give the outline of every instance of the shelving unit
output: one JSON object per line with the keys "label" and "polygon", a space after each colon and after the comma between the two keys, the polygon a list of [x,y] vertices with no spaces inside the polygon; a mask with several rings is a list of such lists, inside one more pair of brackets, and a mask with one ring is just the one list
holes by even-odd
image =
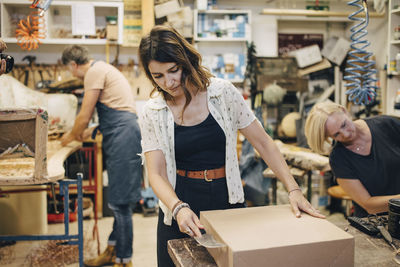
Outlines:
{"label": "shelving unit", "polygon": [[[270,9],[266,8],[268,9],[263,9],[262,14],[267,15],[274,15],[287,17],[288,16],[303,16],[303,18],[308,20],[312,18],[318,19],[322,19],[326,21],[333,20],[344,21],[348,21],[347,17],[352,13],[348,12],[328,11],[307,10],[303,9]],[[386,15],[383,13],[370,12],[369,15],[370,18],[376,18],[383,17]]]}
{"label": "shelving unit", "polygon": [[[76,4],[93,4],[95,12],[96,29],[102,29],[106,27],[106,16],[117,16],[118,34],[117,44],[122,44],[123,28],[123,2],[83,1],[60,1],[54,0],[51,4],[49,9],[44,14],[44,28],[46,32],[46,38],[41,40],[43,44],[73,44],[96,45],[104,45],[108,41],[105,39],[78,38],[72,38],[71,33],[72,26],[71,19],[71,7]],[[15,32],[17,26],[17,22],[21,19],[25,19],[34,9],[30,8],[31,3],[26,0],[0,0],[1,35],[3,40],[7,43],[16,43]]]}
{"label": "shelving unit", "polygon": [[394,109],[394,103],[397,91],[400,89],[400,69],[393,70],[393,68],[389,66],[393,65],[392,61],[396,62],[396,56],[400,51],[400,40],[396,40],[394,36],[394,28],[400,26],[400,0],[389,0],[388,11],[388,30],[387,65],[388,65],[387,71],[388,77],[387,82],[385,102],[386,103],[384,112],[389,115],[400,116],[400,110]]}
{"label": "shelving unit", "polygon": [[198,49],[203,56],[203,62],[212,72],[215,76],[227,79],[235,83],[243,82],[246,65],[246,59],[247,47],[246,43],[251,41],[251,30],[250,26],[251,20],[251,10],[194,10],[194,40]]}

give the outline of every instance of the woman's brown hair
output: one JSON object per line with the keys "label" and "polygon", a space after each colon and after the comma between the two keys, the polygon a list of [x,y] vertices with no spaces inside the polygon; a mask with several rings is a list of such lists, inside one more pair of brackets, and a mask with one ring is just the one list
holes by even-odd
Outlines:
{"label": "woman's brown hair", "polygon": [[173,100],[171,96],[163,90],[159,89],[156,83],[153,79],[148,66],[151,60],[153,60],[164,63],[174,62],[182,68],[182,74],[181,83],[186,98],[186,102],[183,111],[191,101],[191,95],[188,90],[190,90],[195,94],[200,91],[205,91],[210,83],[210,79],[213,75],[202,64],[202,58],[199,52],[181,35],[173,28],[168,26],[158,25],[153,27],[150,33],[142,38],[139,47],[139,54],[140,62],[148,78],[153,83],[154,87],[150,95],[157,91],[161,91],[165,100]]}

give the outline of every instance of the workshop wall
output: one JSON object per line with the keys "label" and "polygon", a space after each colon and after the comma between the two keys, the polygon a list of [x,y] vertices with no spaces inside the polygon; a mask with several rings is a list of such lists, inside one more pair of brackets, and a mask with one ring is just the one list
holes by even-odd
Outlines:
{"label": "workshop wall", "polygon": [[[250,9],[252,12],[252,25],[253,39],[257,39],[258,46],[260,51],[267,51],[270,55],[263,54],[263,56],[274,56],[277,38],[277,34],[275,34],[276,40],[271,40],[270,36],[275,36],[270,31],[276,29],[277,33],[319,33],[323,34],[325,40],[332,36],[339,36],[349,39],[350,33],[350,23],[326,22],[292,21],[286,21],[278,20],[276,16],[264,15],[259,14],[263,8],[304,8],[305,1],[301,0],[280,1],[276,0],[269,1],[253,0],[244,1],[240,0],[218,0],[217,2],[219,9]],[[387,26],[387,18],[380,18],[378,19],[371,19],[368,28],[368,38],[371,42],[370,50],[376,55],[377,67],[382,70],[386,60]],[[37,58],[36,63],[41,63],[54,64],[61,57],[61,53],[66,45],[56,44],[42,44],[36,51],[23,51],[15,44],[8,44],[7,54],[12,55],[15,59],[16,63],[22,63],[22,58],[28,55],[34,54]],[[137,48],[131,48],[121,47],[119,55],[119,63],[126,64],[131,60],[137,61]],[[98,60],[106,60],[106,49],[104,45],[90,45],[89,48],[93,57]],[[347,6],[347,1],[339,0],[335,1],[330,1],[330,10],[335,11],[350,11],[354,8]],[[117,48],[110,46],[110,61],[113,61]],[[184,0],[184,5],[193,8],[196,0]],[[265,27],[266,31],[264,42],[261,33]]]}

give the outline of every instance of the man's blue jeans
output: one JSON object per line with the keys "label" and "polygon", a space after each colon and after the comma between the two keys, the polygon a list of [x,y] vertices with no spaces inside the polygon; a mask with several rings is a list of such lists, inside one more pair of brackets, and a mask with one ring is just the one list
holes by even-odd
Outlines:
{"label": "man's blue jeans", "polygon": [[116,263],[129,263],[132,257],[133,237],[133,231],[132,210],[129,204],[120,205],[116,205],[108,204],[109,208],[113,211],[114,215],[113,229],[109,237],[108,241],[108,245],[115,246],[116,254]]}

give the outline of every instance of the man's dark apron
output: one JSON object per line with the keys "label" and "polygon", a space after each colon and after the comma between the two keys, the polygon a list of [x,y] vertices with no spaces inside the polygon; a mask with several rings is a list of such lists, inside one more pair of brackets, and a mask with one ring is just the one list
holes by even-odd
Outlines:
{"label": "man's dark apron", "polygon": [[108,175],[108,203],[115,205],[134,203],[139,201],[141,197],[140,193],[142,177],[141,157],[137,154],[141,153],[141,140],[140,129],[137,122],[137,115],[131,112],[112,109],[103,104],[98,101],[96,105],[99,119],[99,129],[103,136],[103,149],[106,159],[106,167]]}

